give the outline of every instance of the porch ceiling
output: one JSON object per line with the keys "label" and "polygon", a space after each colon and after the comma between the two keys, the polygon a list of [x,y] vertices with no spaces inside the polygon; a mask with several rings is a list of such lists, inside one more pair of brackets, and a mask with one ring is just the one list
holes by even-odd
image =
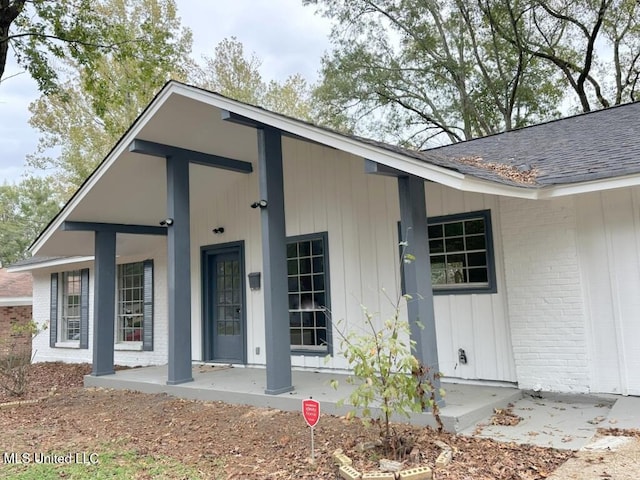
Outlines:
{"label": "porch ceiling", "polygon": [[[84,190],[81,203],[72,199],[63,217],[55,220],[113,223],[157,226],[162,219],[166,218],[166,176],[165,159],[129,152],[123,142],[112,154],[116,158],[102,174],[99,181]],[[137,138],[250,162],[257,164],[257,143],[255,129],[249,128],[223,121],[219,108],[179,95],[172,95],[137,132],[129,132]],[[222,194],[245,174],[191,164],[190,169],[191,187],[190,201],[193,207],[202,201],[211,201],[212,196]],[[57,229],[38,245],[35,253],[39,256],[61,256],[94,255],[93,232],[62,231]],[[117,255],[130,255],[158,248],[167,241],[164,237],[136,235],[118,235]]]}

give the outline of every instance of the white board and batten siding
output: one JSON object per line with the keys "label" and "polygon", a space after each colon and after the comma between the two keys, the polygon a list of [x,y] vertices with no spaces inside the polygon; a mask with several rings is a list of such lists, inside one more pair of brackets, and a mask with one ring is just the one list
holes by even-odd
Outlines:
{"label": "white board and batten siding", "polygon": [[[497,289],[496,294],[470,294],[438,295],[434,296],[434,303],[439,353],[440,369],[446,376],[467,379],[477,379],[516,382],[516,373],[512,350],[507,304],[507,291],[504,278],[503,247],[501,237],[501,220],[499,200],[496,196],[458,191],[435,183],[426,183],[427,212],[429,217],[485,210],[490,210],[492,227]],[[468,364],[461,364],[458,359],[458,352],[460,348],[464,349],[468,360]]]}
{"label": "white board and batten siding", "polygon": [[348,368],[345,360],[339,353],[340,337],[336,330],[362,329],[364,316],[360,304],[376,315],[376,320],[380,322],[391,315],[393,310],[382,289],[393,299],[397,297],[399,290],[397,234],[394,229],[399,209],[396,179],[364,174],[364,160],[341,152],[312,144],[284,139],[284,175],[287,235],[292,236],[321,232],[328,233],[329,275],[331,294],[331,316],[333,327],[333,356],[328,362],[324,357],[292,356],[293,365],[316,368]]}
{"label": "white board and batten siding", "polygon": [[[284,138],[283,142],[286,227],[288,237],[327,231],[330,270],[331,316],[334,328],[339,324],[341,329],[362,328],[364,316],[360,305],[366,306],[379,323],[393,313],[392,300],[398,297],[400,288],[398,232],[399,211],[398,186],[395,178],[365,174],[362,158],[310,143]],[[497,294],[449,295],[435,297],[436,320],[441,371],[448,377],[512,382],[516,380],[507,317],[500,237],[499,201],[494,196],[465,193],[427,183],[427,213],[432,216],[491,209],[498,289]],[[194,359],[202,358],[201,246],[244,240],[246,273],[262,271],[260,211],[248,207],[259,198],[258,174],[245,175],[192,165],[190,169],[191,187],[191,224],[192,350]],[[167,351],[166,288],[166,251],[154,253],[155,313],[154,352],[116,351],[116,363],[128,365],[162,364],[166,362]],[[264,299],[262,290],[251,291],[246,284],[247,348],[247,364],[265,365]],[[293,355],[292,364],[297,367],[346,369],[348,365],[339,352],[339,335],[333,331],[333,357]],[[42,304],[34,305],[34,316],[44,319],[48,318],[49,271],[35,273],[34,287]],[[48,336],[42,335],[33,346],[52,355],[51,359],[65,358],[69,361],[91,361],[91,343],[88,351],[48,349]],[[465,349],[469,360],[466,365],[458,365],[457,352],[459,348]],[[221,226],[226,230],[221,236],[213,234],[212,229]],[[90,315],[90,339],[92,334],[92,309]]]}
{"label": "white board and batten siding", "polygon": [[[363,314],[360,304],[376,315],[379,322],[394,312],[389,298],[396,299],[400,288],[398,232],[399,211],[398,186],[395,178],[364,174],[364,161],[360,158],[308,143],[285,140],[285,194],[287,235],[296,235],[327,231],[329,238],[332,319],[345,328],[362,328]],[[459,192],[430,182],[426,185],[428,214],[432,216],[490,209],[492,214],[498,290],[497,294],[464,294],[435,296],[435,309],[441,371],[448,377],[512,382],[516,380],[509,332],[499,230],[500,222],[497,197]],[[335,355],[329,363],[318,357],[293,357],[294,366],[346,368],[341,356]],[[469,362],[465,365],[458,365],[457,354],[459,348],[465,349]],[[334,332],[334,354],[340,340]]]}
{"label": "white board and batten siding", "polygon": [[640,395],[640,186],[581,195],[576,200],[578,239],[578,249],[581,262],[589,336],[592,391],[615,393],[626,395]]}

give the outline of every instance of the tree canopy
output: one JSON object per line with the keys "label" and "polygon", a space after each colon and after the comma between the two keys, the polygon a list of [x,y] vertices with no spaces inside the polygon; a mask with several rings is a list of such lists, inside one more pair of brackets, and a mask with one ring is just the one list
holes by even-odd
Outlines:
{"label": "tree canopy", "polygon": [[16,185],[0,184],[0,222],[2,226],[0,230],[0,264],[7,265],[27,256],[27,250],[31,243],[58,211],[62,204],[62,198],[57,190],[47,178],[32,177],[24,180]]}
{"label": "tree canopy", "polygon": [[[94,3],[95,15],[101,16],[107,24],[118,25],[108,35],[108,40],[123,45],[118,49],[104,52],[87,63],[80,63],[71,58],[63,61],[65,81],[59,84],[54,92],[42,96],[31,105],[31,125],[42,133],[37,154],[29,157],[28,164],[38,170],[53,169],[58,180],[68,193],[74,191],[87,177],[167,80],[171,78],[185,80],[190,68],[191,32],[181,26],[174,0],[102,0]],[[55,158],[51,153],[59,153]]]}
{"label": "tree canopy", "polygon": [[323,105],[325,119],[346,115],[355,131],[392,142],[420,148],[431,142],[455,142],[511,129],[557,117],[572,104],[585,111],[634,99],[638,74],[639,38],[638,28],[639,8],[635,0],[571,0],[564,2],[540,0],[359,0],[302,0],[307,4],[314,4],[334,22],[331,37],[334,49],[323,58],[323,79],[315,94]]}
{"label": "tree canopy", "polygon": [[4,77],[5,69],[10,48],[14,50],[18,64],[27,70],[37,83],[42,92],[51,92],[57,88],[59,72],[55,65],[56,60],[72,60],[81,65],[89,65],[107,51],[116,50],[124,46],[130,39],[119,38],[113,33],[119,30],[119,25],[115,22],[106,21],[99,8],[100,2],[91,0],[0,0],[0,82]]}
{"label": "tree canopy", "polygon": [[263,80],[260,70],[262,61],[253,53],[247,56],[243,44],[234,37],[222,40],[215,48],[213,56],[204,56],[202,65],[195,68],[194,83],[199,86],[243,102],[259,106],[280,113],[304,120],[312,120],[313,102],[311,95],[311,88],[306,80],[300,74],[296,73],[289,76],[282,82],[272,79],[268,81]]}

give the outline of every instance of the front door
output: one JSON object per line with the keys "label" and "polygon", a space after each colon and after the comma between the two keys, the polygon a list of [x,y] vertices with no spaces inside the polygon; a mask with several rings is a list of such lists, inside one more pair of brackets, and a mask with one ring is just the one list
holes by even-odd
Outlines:
{"label": "front door", "polygon": [[245,363],[245,334],[246,328],[244,310],[244,276],[242,243],[229,246],[212,247],[203,250],[204,312],[204,344],[205,360],[218,362]]}

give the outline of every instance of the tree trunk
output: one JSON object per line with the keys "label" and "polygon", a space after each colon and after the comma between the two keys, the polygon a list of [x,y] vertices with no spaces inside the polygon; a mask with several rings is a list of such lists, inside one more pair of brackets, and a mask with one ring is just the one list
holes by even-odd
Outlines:
{"label": "tree trunk", "polygon": [[22,11],[26,0],[16,0],[12,2],[9,0],[0,0],[0,82],[4,75],[7,59],[10,38],[9,35],[10,26]]}

